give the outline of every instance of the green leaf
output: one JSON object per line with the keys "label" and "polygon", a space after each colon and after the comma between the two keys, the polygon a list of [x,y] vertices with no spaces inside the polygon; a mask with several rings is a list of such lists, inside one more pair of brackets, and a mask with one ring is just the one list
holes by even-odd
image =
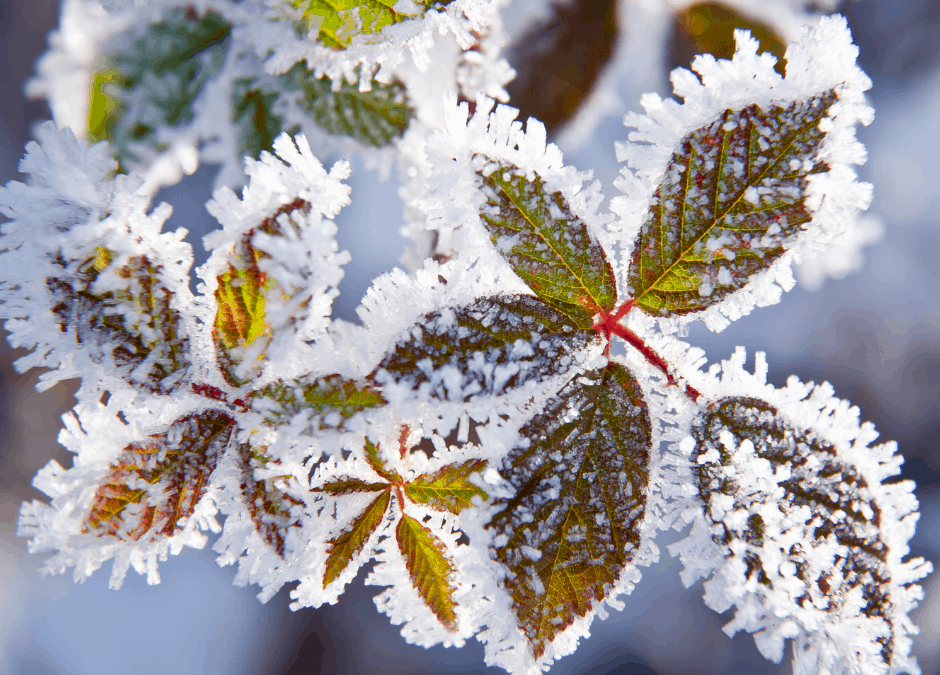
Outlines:
{"label": "green leaf", "polygon": [[488,203],[481,217],[496,247],[507,259],[515,271],[544,302],[565,315],[580,328],[591,328],[593,316],[602,311],[609,312],[617,302],[616,284],[612,268],[603,249],[590,233],[586,224],[574,215],[560,192],[548,193],[541,178],[537,176],[531,182],[517,171],[502,167],[485,176],[480,173]]}
{"label": "green leaf", "polygon": [[272,109],[279,96],[279,92],[252,86],[255,82],[254,78],[236,80],[233,87],[233,120],[239,132],[238,154],[243,157],[248,156],[257,159],[262,150],[272,152],[274,139],[282,132],[282,117],[275,114]]}
{"label": "green leaf", "polygon": [[819,124],[837,98],[833,90],[803,101],[764,110],[754,104],[738,111],[728,110],[712,123],[688,134],[672,157],[635,246],[629,272],[629,282],[637,305],[652,315],[675,316],[706,309],[744,286],[754,275],[768,268],[793,242],[811,219],[805,205],[809,175],[829,170],[816,156],[825,135]]}
{"label": "green leaf", "polygon": [[532,296],[518,295],[485,297],[465,307],[448,308],[430,313],[405,333],[392,352],[381,363],[372,376],[380,384],[394,383],[396,387],[406,386],[424,395],[446,400],[470,400],[473,396],[500,394],[533,381],[540,381],[569,370],[575,363],[572,354],[588,346],[597,336],[595,331],[577,330],[569,318]]}
{"label": "green leaf", "polygon": [[324,588],[338,577],[346,568],[355,556],[361,551],[380,524],[388,508],[391,496],[390,490],[386,484],[385,491],[376,498],[355,521],[337,537],[329,542],[329,549],[323,581]]}
{"label": "green leaf", "polygon": [[178,311],[171,306],[172,294],[160,280],[161,267],[150,262],[145,255],[131,258],[113,273],[126,282],[125,288],[97,293],[91,290],[99,276],[105,269],[115,264],[112,252],[100,246],[92,256],[77,266],[75,273],[69,273],[67,263],[60,258],[57,262],[63,269],[63,275],[46,279],[46,285],[54,300],[53,312],[62,332],[72,332],[78,344],[82,345],[95,362],[113,364],[118,375],[134,387],[156,393],[168,394],[176,390],[189,372],[191,361],[189,338],[181,333],[182,325]]}
{"label": "green leaf", "polygon": [[[749,577],[754,575],[761,584],[773,586],[761,563],[760,550],[764,543],[764,519],[758,512],[766,508],[777,510],[794,534],[803,522],[808,529],[808,537],[801,545],[790,547],[786,561],[794,564],[799,572],[793,580],[805,583],[807,596],[821,593],[828,597],[830,612],[837,612],[853,590],[861,589],[863,604],[861,611],[865,616],[884,618],[891,626],[892,606],[889,590],[888,546],[879,525],[881,510],[863,476],[856,467],[839,457],[834,445],[811,430],[800,432],[769,403],[754,398],[734,397],[714,403],[692,429],[697,443],[693,459],[699,466],[699,489],[706,505],[706,516],[721,529],[714,541],[725,546],[741,540],[745,545],[733,549],[746,563]],[[740,485],[737,476],[747,468],[741,464],[751,459],[746,452],[732,454],[746,439],[752,443],[757,456],[788,473],[788,479],[775,483],[772,492],[756,490],[751,483]],[[813,564],[812,548],[826,545],[831,537],[847,548],[847,558],[837,557],[821,570]],[[890,664],[894,636],[879,638],[885,663]],[[740,520],[730,517],[741,511],[750,512],[748,519]],[[795,597],[799,594],[789,584],[785,592]],[[773,564],[778,567],[781,561],[775,558]]]}
{"label": "green leaf", "polygon": [[108,56],[104,67],[93,76],[89,115],[89,136],[93,141],[108,140],[117,148],[119,161],[123,169],[140,160],[133,148],[133,144],[144,143],[156,146],[155,131],[160,127],[173,127],[190,122],[193,115],[193,104],[206,82],[221,70],[227,50],[230,27],[218,14],[209,11],[199,18],[193,10],[176,9],[168,13],[164,21],[149,26],[143,34],[135,38],[127,49]]}
{"label": "green leaf", "polygon": [[552,640],[608,593],[640,542],[639,527],[645,512],[652,435],[650,417],[637,380],[621,366],[612,364],[571,380],[543,410],[519,431],[524,441],[509,453],[502,475],[516,490],[515,497],[493,501],[498,510],[487,527],[495,530],[494,557],[507,568],[505,587],[512,597],[518,623],[538,659]]}
{"label": "green leaf", "polygon": [[242,469],[241,491],[251,518],[259,534],[276,552],[279,556],[284,557],[285,551],[285,540],[289,527],[301,527],[300,520],[291,514],[291,507],[302,506],[302,502],[292,497],[277,486],[277,478],[255,479],[254,474],[255,469],[268,467],[271,463],[270,458],[255,450],[247,442],[238,446]]}
{"label": "green leaf", "polygon": [[291,6],[302,10],[303,24],[298,27],[303,34],[307,34],[310,30],[317,29],[319,39],[328,46],[339,49],[347,47],[356,35],[369,35],[379,33],[386,26],[422,16],[428,8],[448,5],[451,0],[415,0],[418,14],[410,14],[401,9],[402,5],[398,0],[291,0]]}
{"label": "green leaf", "polygon": [[303,413],[314,416],[320,428],[342,428],[345,422],[361,411],[384,405],[386,401],[370,384],[352,381],[337,374],[324,376],[307,376],[296,380],[278,381],[251,394],[251,399],[255,408],[261,411],[268,421],[275,425],[286,424],[297,415]]}
{"label": "green leaf", "polygon": [[459,464],[451,464],[443,467],[431,475],[422,475],[405,485],[404,494],[414,502],[426,505],[436,509],[458,514],[465,508],[473,506],[472,499],[476,496],[485,501],[489,495],[469,480],[470,475],[483,471],[487,464],[486,460],[476,459]]}
{"label": "green leaf", "polygon": [[781,75],[785,74],[785,59],[786,45],[769,25],[742,15],[730,7],[717,2],[705,2],[691,5],[675,14],[675,34],[673,40],[673,61],[676,66],[689,66],[694,55],[708,53],[720,59],[731,59],[735,51],[734,29],[744,29],[750,31],[751,35],[760,42],[760,52],[771,52],[777,59],[776,69]]}
{"label": "green leaf", "polygon": [[165,433],[152,435],[144,442],[130,444],[122,452],[96,493],[92,507],[84,522],[83,531],[138,541],[148,534],[150,542],[160,535],[172,535],[177,529],[179,520],[190,516],[205,492],[209,478],[236,428],[234,420],[224,413],[216,410],[208,410],[175,420]]}
{"label": "green leaf", "polygon": [[349,136],[366,145],[382,148],[401,136],[409,126],[411,114],[404,86],[396,81],[384,85],[373,79],[369,91],[360,91],[358,84],[352,84],[342,81],[337,88],[328,77],[316,78],[307,68],[306,61],[301,61],[278,79],[286,91],[300,91],[299,105],[321,127],[328,133]]}
{"label": "green leaf", "polygon": [[454,611],[453,589],[448,578],[455,570],[446,556],[443,544],[417,520],[407,515],[403,515],[396,530],[398,544],[411,580],[420,596],[444,626],[452,630],[456,629],[456,615]]}

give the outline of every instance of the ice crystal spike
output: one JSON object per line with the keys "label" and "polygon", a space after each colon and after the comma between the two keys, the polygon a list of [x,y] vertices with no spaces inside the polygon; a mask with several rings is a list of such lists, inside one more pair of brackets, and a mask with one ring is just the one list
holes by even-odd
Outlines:
{"label": "ice crystal spike", "polygon": [[638,383],[624,367],[612,364],[573,379],[519,432],[525,442],[510,452],[501,473],[516,489],[515,497],[494,500],[497,511],[488,525],[495,533],[493,555],[506,568],[505,587],[512,597],[516,618],[537,660],[553,640],[580,617],[586,616],[613,586],[640,543],[639,531],[645,510],[652,435],[650,417]]}
{"label": "ice crystal spike", "polygon": [[411,391],[443,400],[467,400],[481,394],[494,395],[565,372],[574,365],[573,353],[589,345],[596,337],[595,331],[576,330],[570,319],[533,296],[518,295],[484,298],[464,307],[443,309],[426,315],[422,321],[404,333],[392,353],[381,362],[373,376],[384,390]]}
{"label": "ice crystal spike", "polygon": [[763,109],[755,104],[739,110],[728,110],[712,123],[687,135],[670,161],[636,245],[629,271],[629,283],[637,305],[655,316],[681,315],[705,309],[745,286],[754,275],[766,269],[790,247],[812,217],[805,206],[810,175],[829,169],[816,157],[825,134],[820,124],[837,98],[833,90],[801,102]]}
{"label": "ice crystal spike", "polygon": [[221,411],[209,410],[184,417],[172,423],[166,432],[150,436],[147,441],[127,445],[95,494],[94,502],[85,520],[83,531],[137,541],[147,536],[151,541],[158,536],[172,536],[177,529],[179,521],[190,516],[207,489],[209,478],[222,454],[226,449],[235,427],[234,420]]}
{"label": "ice crystal spike", "polygon": [[384,27],[419,17],[430,7],[447,5],[452,0],[418,0],[412,4],[414,11],[403,10],[406,4],[396,0],[292,0],[291,4],[296,8],[301,9],[304,22],[299,28],[305,33],[315,30],[319,38],[325,45],[338,49],[346,48],[358,35],[367,36],[381,32]]}
{"label": "ice crystal spike", "polygon": [[617,300],[616,285],[612,268],[603,249],[588,230],[586,223],[572,213],[560,192],[549,193],[538,174],[530,181],[523,172],[501,167],[481,176],[487,201],[480,216],[497,248],[536,295],[554,309],[566,315],[580,328],[590,328],[595,314],[612,310]]}

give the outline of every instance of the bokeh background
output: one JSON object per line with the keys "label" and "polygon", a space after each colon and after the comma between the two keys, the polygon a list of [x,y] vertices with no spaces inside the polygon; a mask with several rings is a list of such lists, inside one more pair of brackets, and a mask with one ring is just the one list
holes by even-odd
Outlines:
{"label": "bokeh background", "polygon": [[[726,358],[736,345],[767,352],[771,379],[781,385],[791,373],[804,380],[831,381],[840,397],[850,399],[887,439],[897,440],[906,459],[902,476],[916,480],[923,513],[911,553],[940,562],[940,222],[940,169],[940,2],[936,0],[860,0],[842,5],[861,50],[860,63],[874,80],[875,123],[859,132],[871,158],[859,173],[876,187],[872,211],[885,224],[885,238],[867,249],[861,271],[812,292],[798,286],[776,307],[758,310],[717,335],[693,327],[688,340],[706,349],[712,360]],[[78,586],[68,577],[39,578],[39,556],[30,556],[13,532],[20,501],[42,497],[29,483],[34,473],[52,457],[68,467],[70,457],[56,442],[61,416],[73,405],[75,387],[63,382],[40,395],[34,388],[37,372],[16,373],[11,364],[19,354],[4,342],[0,346],[0,674],[29,675],[361,673],[499,673],[483,665],[483,648],[473,641],[462,650],[408,646],[370,600],[380,590],[362,585],[363,572],[337,606],[291,613],[286,589],[262,606],[255,598],[256,588],[233,588],[234,568],[218,568],[211,550],[187,550],[161,566],[162,584],[149,588],[141,577],[131,573],[120,592],[107,590],[107,569]],[[677,562],[665,555],[626,600],[626,609],[595,625],[578,652],[554,665],[552,675],[787,674],[791,666],[764,661],[747,634],[728,639],[720,629],[731,617],[716,615],[700,602],[701,586],[681,588]],[[610,8],[606,0],[572,1],[556,16],[545,1],[539,10],[524,9],[536,38],[511,44],[509,58],[520,71],[516,102],[526,109],[564,117],[565,111],[547,110],[522,86],[547,68],[581,75],[583,91],[610,53]],[[32,125],[51,116],[45,102],[25,99],[22,88],[59,17],[57,0],[0,0],[0,182],[22,179],[16,168]],[[340,246],[352,253],[334,315],[355,321],[355,308],[374,276],[395,267],[405,241],[399,235],[397,185],[354,163],[352,204],[338,216]],[[213,167],[205,167],[156,198],[175,207],[169,227],[188,227],[198,263],[205,257],[200,238],[215,223],[202,206],[212,193]],[[578,168],[594,168],[610,197],[618,170],[612,144],[627,134],[616,115],[602,121],[591,140],[565,155]],[[940,582],[936,573],[925,581],[926,598],[914,616],[923,630],[914,645],[925,675],[940,675]],[[690,56],[677,41],[666,70]],[[535,50],[563,56],[538,59]],[[665,76],[658,93],[670,94]]]}

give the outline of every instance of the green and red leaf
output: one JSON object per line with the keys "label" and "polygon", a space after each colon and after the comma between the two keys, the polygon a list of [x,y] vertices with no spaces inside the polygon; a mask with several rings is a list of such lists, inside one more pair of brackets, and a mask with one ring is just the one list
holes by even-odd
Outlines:
{"label": "green and red leaf", "polygon": [[417,520],[407,515],[402,515],[396,530],[397,541],[411,580],[419,595],[444,626],[452,630],[456,628],[455,602],[453,598],[454,589],[451,584],[450,577],[455,571],[445,552],[445,547],[434,535]]}
{"label": "green and red leaf", "polygon": [[255,469],[266,467],[271,464],[271,460],[262,453],[252,448],[249,443],[240,444],[239,451],[242,468],[241,490],[250,516],[259,534],[282,558],[285,554],[285,542],[288,530],[293,527],[301,527],[300,519],[291,513],[292,507],[302,506],[302,501],[292,497],[278,484],[281,479],[274,477],[257,480],[254,476]]}
{"label": "green and red leaf", "polygon": [[328,543],[329,549],[323,581],[323,585],[327,586],[340,576],[356,555],[360,553],[381,523],[389,507],[391,496],[391,491],[388,485],[384,485],[384,491],[372,501],[366,509],[339,535]]}
{"label": "green and red leaf", "polygon": [[487,462],[482,459],[474,459],[458,464],[450,464],[429,475],[420,475],[405,485],[404,494],[413,502],[426,505],[432,508],[458,514],[464,509],[473,506],[473,498],[487,499],[488,494],[470,480],[470,476],[485,469]]}

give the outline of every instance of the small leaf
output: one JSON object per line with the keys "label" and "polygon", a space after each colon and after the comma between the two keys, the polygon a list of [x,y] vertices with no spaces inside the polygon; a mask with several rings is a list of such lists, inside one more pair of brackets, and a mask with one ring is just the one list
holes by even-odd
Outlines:
{"label": "small leaf", "polygon": [[766,269],[786,251],[812,218],[805,205],[809,175],[829,170],[816,156],[825,135],[819,125],[836,99],[834,90],[785,107],[773,105],[767,112],[754,104],[738,111],[728,110],[712,123],[687,135],[672,157],[635,246],[628,279],[637,305],[654,316],[678,316],[710,307],[744,286],[755,274]]}
{"label": "small leaf", "polygon": [[404,494],[414,502],[426,505],[436,509],[458,514],[465,508],[473,506],[472,499],[476,496],[483,500],[487,499],[487,493],[469,480],[470,475],[485,470],[487,460],[475,459],[459,464],[451,464],[443,467],[433,474],[419,476],[404,486]]}
{"label": "small leaf", "polygon": [[544,409],[519,431],[524,441],[509,453],[502,475],[517,489],[514,498],[495,500],[498,510],[487,527],[495,529],[494,557],[508,569],[504,585],[512,597],[517,621],[538,660],[553,639],[606,596],[640,543],[639,526],[644,516],[652,435],[650,417],[639,386],[631,374],[619,365],[611,364],[570,381]]}
{"label": "small leaf", "polygon": [[445,549],[442,543],[426,528],[418,520],[403,514],[396,531],[398,544],[411,580],[420,596],[444,626],[451,630],[456,628],[455,602],[452,598],[454,590],[448,579],[455,569],[445,555]]}
{"label": "small leaf", "polygon": [[182,327],[179,312],[171,306],[172,293],[160,281],[161,267],[151,264],[146,256],[133,257],[112,273],[126,284],[123,288],[96,293],[92,291],[102,272],[113,264],[113,253],[100,246],[93,256],[78,265],[74,273],[68,273],[66,263],[60,259],[56,262],[64,268],[62,276],[46,279],[46,285],[54,300],[53,312],[62,332],[72,332],[78,344],[84,345],[94,362],[105,363],[111,360],[120,377],[134,387],[157,393],[167,394],[176,390],[191,368],[189,339],[181,333]]}
{"label": "small leaf", "polygon": [[326,45],[339,49],[347,47],[355,36],[379,33],[386,26],[422,16],[429,7],[447,5],[452,0],[416,0],[412,5],[418,13],[410,13],[399,0],[292,0],[292,6],[301,9],[305,23],[298,27],[303,34],[307,34],[310,30],[318,30],[318,37]]}
{"label": "small leaf", "polygon": [[594,315],[613,308],[617,300],[616,284],[612,268],[603,249],[590,233],[585,223],[574,215],[560,192],[547,193],[540,176],[529,182],[525,176],[506,168],[499,168],[485,177],[481,173],[487,205],[481,217],[496,247],[508,260],[516,272],[543,301],[568,317],[580,328],[591,328]]}
{"label": "small leaf", "polygon": [[[801,433],[771,405],[755,398],[733,397],[714,404],[692,430],[698,444],[692,458],[699,464],[699,488],[706,505],[706,517],[718,528],[714,538],[719,545],[730,546],[728,556],[744,560],[747,575],[772,590],[777,579],[786,598],[803,598],[798,605],[819,607],[831,614],[838,614],[844,604],[853,604],[852,594],[861,591],[862,615],[883,619],[891,625],[894,612],[889,591],[891,583],[886,536],[880,529],[881,511],[868,484],[857,468],[841,458],[833,445],[810,430]],[[879,638],[884,663],[890,664],[894,645],[893,636]],[[776,522],[774,532],[779,532],[781,522],[786,523],[785,541],[775,542],[767,532],[767,525]],[[761,470],[760,462],[769,462],[767,483],[762,487],[751,477]],[[796,573],[781,580],[779,571],[791,563]],[[832,554],[832,539],[843,546],[842,553]],[[748,612],[756,617],[757,606],[748,605]],[[802,584],[802,592],[792,584]]]}
{"label": "small leaf", "polygon": [[336,89],[328,77],[315,78],[312,71],[307,70],[306,61],[301,61],[278,79],[286,90],[296,90],[300,92],[299,105],[321,127],[328,133],[348,136],[364,144],[380,148],[401,137],[409,125],[411,114],[404,86],[396,81],[384,85],[373,79],[369,91],[360,91],[358,84],[349,84],[344,79]]}
{"label": "small leaf", "polygon": [[302,502],[292,497],[278,487],[276,478],[256,480],[254,476],[255,469],[264,467],[270,463],[270,459],[260,452],[253,450],[250,444],[244,443],[239,446],[239,453],[242,465],[242,476],[241,489],[250,515],[259,534],[272,546],[279,556],[284,557],[285,551],[285,540],[288,528],[301,526],[298,518],[291,515],[291,506],[301,506]]}
{"label": "small leaf", "polygon": [[279,92],[252,86],[254,79],[249,78],[236,80],[233,87],[233,112],[232,119],[239,131],[238,155],[258,159],[262,150],[272,152],[274,139],[282,132],[282,118],[271,110],[279,96]]}
{"label": "small leaf", "polygon": [[767,24],[746,17],[730,7],[718,2],[705,2],[694,4],[675,14],[675,31],[672,41],[673,66],[688,67],[695,55],[707,53],[721,59],[731,59],[735,51],[734,29],[748,30],[760,43],[760,52],[771,52],[777,59],[776,69],[781,75],[785,75],[785,59],[786,45]]}
{"label": "small leaf", "polygon": [[190,516],[205,492],[210,475],[227,446],[236,426],[232,418],[218,410],[208,410],[175,420],[165,433],[152,435],[146,442],[130,444],[124,449],[101,487],[97,490],[94,503],[84,523],[83,532],[95,532],[138,541],[148,534],[150,542],[160,535],[172,536],[178,527],[179,520]]}
{"label": "small leaf", "polygon": [[444,309],[430,313],[405,333],[390,355],[383,360],[373,375],[379,384],[393,383],[398,387],[405,385],[425,396],[448,400],[467,400],[481,394],[500,394],[533,381],[539,381],[569,370],[575,363],[573,353],[588,346],[597,337],[594,331],[576,330],[570,319],[531,295],[505,295],[480,299],[465,307]]}
{"label": "small leaf", "polygon": [[348,380],[337,374],[317,377],[309,376],[295,380],[279,381],[252,393],[251,399],[270,423],[277,425],[288,423],[290,419],[303,412],[316,416],[318,426],[322,428],[342,428],[345,422],[361,411],[384,405],[386,401],[371,385]]}
{"label": "small leaf", "polygon": [[357,519],[352,522],[347,529],[334,539],[329,542],[329,549],[323,581],[323,585],[327,586],[339,576],[357,554],[361,551],[380,524],[388,508],[391,496],[389,486],[384,485],[385,491],[374,500]]}
{"label": "small leaf", "polygon": [[379,450],[378,446],[366,439],[365,450],[367,461],[376,473],[377,473],[388,481],[394,483],[400,483],[401,479],[397,472],[386,469]]}

